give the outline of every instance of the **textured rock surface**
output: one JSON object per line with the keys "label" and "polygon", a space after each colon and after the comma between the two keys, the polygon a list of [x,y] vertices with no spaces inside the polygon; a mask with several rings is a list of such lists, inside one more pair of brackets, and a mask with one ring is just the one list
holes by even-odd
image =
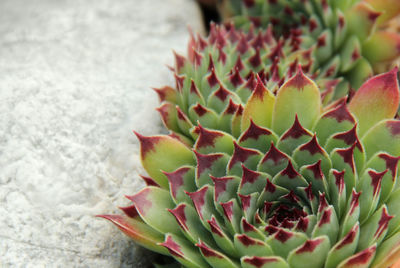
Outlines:
{"label": "textured rock surface", "polygon": [[0,4],[0,245],[0,267],[122,267],[145,267],[144,260],[140,258],[142,251],[134,248],[130,242],[105,220],[94,218],[94,214],[115,212],[116,205],[128,205],[122,195],[133,193],[143,186],[137,174],[143,173],[138,156],[138,143],[130,130],[134,129],[146,135],[163,131],[155,109],[158,97],[148,88],[173,82],[165,65],[173,62],[171,48],[183,52],[188,38],[187,23],[197,31],[201,29],[201,17],[194,1],[184,0],[154,0],[150,1],[130,0],[56,0],[2,0]]}

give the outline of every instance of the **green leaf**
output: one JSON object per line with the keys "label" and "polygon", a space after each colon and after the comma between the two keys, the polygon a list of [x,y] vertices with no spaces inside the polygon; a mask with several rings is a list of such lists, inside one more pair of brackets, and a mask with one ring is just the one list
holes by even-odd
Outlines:
{"label": "green leaf", "polygon": [[381,122],[370,130],[369,130],[365,136],[362,140],[363,145],[364,143],[366,153],[368,159],[372,157],[375,153],[380,152],[384,152],[394,156],[400,156],[400,120],[386,120]]}
{"label": "green leaf", "polygon": [[211,245],[215,245],[214,241],[211,236],[209,232],[203,227],[198,215],[195,210],[192,206],[186,203],[180,203],[176,208],[172,209],[167,209],[175,218],[180,227],[182,232],[185,236],[190,242],[195,243],[200,239],[207,242]]}
{"label": "green leaf", "polygon": [[246,103],[244,109],[242,118],[241,127],[242,132],[247,129],[250,125],[250,121],[253,120],[255,124],[264,127],[270,128],[271,126],[272,115],[274,107],[275,101],[275,97],[263,84],[260,78],[257,75],[257,85],[252,94]]}
{"label": "green leaf", "polygon": [[261,240],[253,238],[250,237],[245,234],[236,234],[234,237],[234,244],[236,248],[240,254],[240,256],[257,256],[262,257],[273,256],[273,252],[271,248],[271,247]]}
{"label": "green leaf", "polygon": [[210,231],[217,245],[225,252],[229,255],[235,257],[239,257],[239,254],[232,241],[230,235],[227,234],[218,222],[214,216],[212,216],[211,220],[207,221],[210,226]]}
{"label": "green leaf", "polygon": [[242,176],[243,172],[242,171],[242,165],[243,165],[252,170],[255,170],[262,156],[260,152],[256,150],[252,149],[248,149],[240,146],[234,140],[234,152],[229,162],[227,167],[227,171],[228,175],[231,175]]}
{"label": "green leaf", "polygon": [[159,244],[169,250],[171,256],[175,258],[175,259],[186,267],[195,268],[201,268],[210,267],[203,259],[199,252],[191,245],[193,244],[188,243],[186,239],[183,239],[176,235],[167,233],[164,242]]}
{"label": "green leaf", "polygon": [[370,267],[370,265],[375,255],[377,246],[376,245],[372,245],[372,246],[348,258],[344,260],[339,264],[338,268],[366,268]]}
{"label": "green leaf", "polygon": [[400,255],[400,233],[398,232],[384,241],[382,243],[379,247],[377,251],[376,256],[372,264],[372,267],[383,268],[389,267],[395,263],[396,262],[397,262]]}
{"label": "green leaf", "polygon": [[204,154],[215,153],[219,153],[224,152],[222,153],[232,154],[234,149],[234,143],[233,145],[234,138],[230,135],[226,133],[221,131],[217,131],[204,128],[199,124],[195,131],[199,134],[199,136],[194,146],[195,150],[200,153]]}
{"label": "green leaf", "polygon": [[356,36],[352,35],[345,43],[340,53],[341,63],[340,71],[342,72],[346,72],[353,68],[361,57],[361,47],[359,39]]}
{"label": "green leaf", "polygon": [[137,243],[142,246],[148,249],[156,252],[162,254],[167,255],[168,251],[163,247],[157,245],[163,241],[164,237],[161,233],[155,230],[141,220],[140,217],[131,218],[126,216],[116,215],[97,215],[112,222],[116,226],[123,232]]}
{"label": "green leaf", "polygon": [[278,136],[267,128],[263,128],[257,125],[251,120],[249,128],[244,132],[241,135],[238,140],[239,141],[239,145],[243,147],[256,149],[264,153],[268,151],[272,142],[276,143],[278,139]]}
{"label": "green leaf", "polygon": [[326,257],[330,248],[330,242],[328,236],[321,236],[314,239],[307,240],[304,244],[300,246],[296,249],[291,252],[288,257],[288,261],[291,268],[303,268],[306,263],[308,268],[318,268],[323,266]]}
{"label": "green leaf", "polygon": [[321,216],[316,225],[312,233],[312,237],[314,238],[322,235],[326,235],[329,239],[330,243],[332,244],[337,241],[338,234],[339,230],[339,225],[338,218],[336,214],[335,209],[330,204],[321,214]]}
{"label": "green leaf", "polygon": [[383,120],[387,119],[391,119],[396,115],[399,104],[399,88],[397,78],[397,68],[394,68],[392,71],[378,75],[370,79],[362,85],[360,89],[356,92],[349,105],[350,111],[355,115],[358,120],[359,129],[358,134],[362,137],[369,129]]}
{"label": "green leaf", "polygon": [[213,267],[218,267],[235,268],[239,268],[239,264],[235,263],[232,259],[225,255],[211,248],[201,241],[195,245],[199,248],[201,253],[206,261]]}
{"label": "green leaf", "polygon": [[394,218],[389,222],[388,231],[388,236],[391,236],[396,234],[400,229],[400,205],[399,207],[400,201],[400,189],[398,189],[390,195],[390,197],[386,204],[387,205],[389,214],[394,216]]}
{"label": "green leaf", "polygon": [[283,229],[279,229],[276,233],[268,238],[266,242],[271,247],[275,254],[283,258],[286,258],[291,251],[301,245],[305,242],[307,241],[307,236],[305,234],[298,232],[287,231]]}
{"label": "green leaf", "polygon": [[[196,105],[192,105],[189,109],[188,114],[192,121],[193,122],[198,122],[198,124],[201,124],[205,126],[203,127],[215,129],[217,128],[217,124],[219,120],[218,115],[211,109],[198,103]],[[180,115],[178,113],[178,119]]]}
{"label": "green leaf", "polygon": [[315,132],[318,138],[318,141],[322,144],[324,148],[327,140],[330,136],[336,133],[347,131],[351,129],[356,121],[352,114],[349,111],[346,104],[346,99],[342,99],[338,105],[325,112],[318,121],[314,129]]}
{"label": "green leaf", "polygon": [[[141,218],[151,227],[163,233],[172,233],[180,235],[181,233],[179,226],[176,222],[175,218],[169,213],[167,209],[171,209],[175,207],[175,205],[170,196],[168,191],[158,187],[148,186],[132,196],[127,197],[132,201],[138,212]],[[160,222],[160,218],[164,219]]]}
{"label": "green leaf", "polygon": [[358,184],[356,188],[358,192],[361,192],[360,199],[360,222],[363,223],[375,210],[378,204],[381,188],[381,181],[387,170],[379,173],[372,169],[368,168],[361,177]]}
{"label": "green leaf", "polygon": [[329,175],[329,170],[331,169],[332,165],[329,155],[326,152],[318,143],[316,135],[314,135],[312,139],[308,142],[298,147],[293,153],[293,158],[297,165],[301,166],[313,164],[320,161],[320,169],[326,177]]}
{"label": "green leaf", "polygon": [[348,24],[348,28],[350,33],[355,36],[362,42],[363,42],[370,36],[373,31],[376,24],[376,20],[381,14],[373,9],[370,5],[365,2],[358,2],[346,12],[346,19]]}
{"label": "green leaf", "polygon": [[291,162],[289,160],[287,167],[273,178],[272,183],[287,189],[290,189],[294,191],[299,187],[307,187],[308,185],[307,181],[304,178],[304,177],[295,170]]}
{"label": "green leaf", "polygon": [[312,133],[305,129],[299,122],[297,114],[295,116],[294,122],[291,128],[286,131],[280,138],[277,144],[277,148],[285,153],[291,156],[293,152],[299,145],[304,144],[311,140],[312,136],[313,137]]}
{"label": "green leaf", "polygon": [[387,213],[387,207],[384,205],[375,211],[361,227],[360,233],[360,237],[357,250],[361,250],[366,248],[375,243],[379,245],[382,240],[384,239],[386,234],[388,230],[388,225],[390,221],[393,217]]}
{"label": "green leaf", "polygon": [[210,176],[217,177],[221,177],[226,175],[226,167],[229,160],[229,156],[223,153],[207,154],[201,154],[194,150],[196,157],[197,161],[196,172],[196,184],[198,189],[207,184],[212,184],[212,180]]}
{"label": "green leaf", "polygon": [[173,172],[167,173],[169,172],[164,172],[165,176],[166,176],[169,182],[169,186],[170,194],[174,202],[177,204],[181,202],[189,202],[190,200],[185,192],[187,191],[191,192],[196,190],[196,185],[194,180],[195,176],[194,168],[191,166],[185,166],[187,167],[182,167],[178,169]]}
{"label": "green leaf", "polygon": [[272,118],[272,128],[279,136],[291,126],[290,124],[295,120],[296,113],[301,124],[306,128],[311,129],[321,112],[321,99],[319,90],[315,83],[303,74],[301,68],[299,68],[297,74],[287,81],[278,91]]}
{"label": "green leaf", "polygon": [[251,257],[246,256],[241,258],[241,264],[243,268],[289,268],[289,266],[286,262],[285,260],[280,257],[275,257],[277,256],[271,257],[259,257],[255,256]]}
{"label": "green leaf", "polygon": [[325,268],[336,268],[341,261],[353,255],[357,247],[360,234],[359,228],[359,224],[357,222],[350,231],[338,242],[332,247],[327,256],[325,264]]}
{"label": "green leaf", "polygon": [[258,171],[265,172],[271,175],[272,176],[274,176],[280,172],[285,168],[286,168],[291,158],[287,155],[276,148],[272,142],[270,148],[270,149],[259,163],[257,169]]}
{"label": "green leaf", "polygon": [[166,136],[155,136],[145,137],[135,132],[140,142],[141,160],[143,166],[147,172],[158,184],[164,188],[168,188],[168,181],[162,171],[171,172],[184,165],[194,165],[194,155],[188,147],[176,139]]}
{"label": "green leaf", "polygon": [[399,53],[398,47],[400,43],[400,36],[398,33],[387,31],[376,31],[363,45],[362,49],[363,51],[363,55],[371,62],[373,66],[381,62],[391,61],[395,59],[399,56],[400,52]]}

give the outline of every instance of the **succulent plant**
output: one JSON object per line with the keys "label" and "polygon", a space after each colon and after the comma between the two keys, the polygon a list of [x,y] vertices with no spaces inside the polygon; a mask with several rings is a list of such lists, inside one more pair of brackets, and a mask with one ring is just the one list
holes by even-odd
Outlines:
{"label": "succulent plant", "polygon": [[192,149],[175,137],[164,135],[145,137],[137,133],[141,146],[142,164],[150,177],[143,177],[149,186],[132,196],[128,196],[134,205],[122,208],[126,215],[102,215],[138,243],[154,251],[171,256],[185,267],[311,267],[387,267],[392,264],[400,251],[400,191],[397,172],[400,155],[400,121],[394,118],[399,104],[399,91],[396,69],[368,80],[355,94],[349,103],[344,99],[323,109],[319,90],[314,82],[299,69],[295,75],[282,85],[275,96],[259,83],[247,102],[239,138],[219,130],[207,129],[200,124],[193,130],[199,135]]}
{"label": "succulent plant", "polygon": [[[238,27],[247,28],[253,23],[259,26],[265,27],[270,24],[274,25],[274,32],[279,35],[283,34],[288,38],[295,38],[300,47],[313,49],[313,55],[316,60],[314,67],[314,71],[327,69],[326,65],[335,66],[335,72],[338,76],[346,78],[342,86],[349,82],[352,88],[357,89],[373,69],[377,73],[387,71],[400,54],[400,34],[393,31],[389,31],[385,25],[389,21],[400,14],[400,3],[396,0],[222,0],[220,6],[221,13],[226,21],[234,21]],[[301,36],[290,36],[294,28],[301,32]]]}
{"label": "succulent plant", "polygon": [[167,128],[190,139],[194,139],[191,130],[198,122],[207,128],[218,129],[232,134],[237,137],[241,133],[240,125],[242,112],[247,113],[246,103],[251,98],[253,93],[267,88],[272,99],[280,86],[294,75],[299,64],[301,64],[303,71],[314,79],[322,92],[322,104],[326,105],[346,95],[347,91],[337,86],[341,79],[335,77],[336,72],[334,66],[318,73],[312,73],[314,60],[309,49],[300,49],[296,42],[277,41],[273,36],[271,27],[263,31],[253,29],[246,33],[231,26],[227,27],[211,24],[211,30],[208,38],[204,39],[200,36],[194,37],[192,33],[188,49],[188,58],[184,57],[175,53],[176,65],[173,69],[176,81],[176,89],[168,86],[156,89],[162,102],[162,106],[158,109]]}

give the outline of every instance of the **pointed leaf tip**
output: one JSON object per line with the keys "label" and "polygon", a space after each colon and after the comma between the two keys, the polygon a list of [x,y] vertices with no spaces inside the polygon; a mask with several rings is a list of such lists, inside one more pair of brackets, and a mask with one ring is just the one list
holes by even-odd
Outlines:
{"label": "pointed leaf tip", "polygon": [[175,63],[176,69],[179,73],[184,66],[186,61],[186,58],[183,56],[179,54],[174,50],[173,49],[173,53],[175,58]]}
{"label": "pointed leaf tip", "polygon": [[153,229],[149,226],[142,222],[141,220],[131,219],[125,216],[117,215],[95,215],[98,217],[106,219],[113,223],[117,227],[128,236],[136,242],[142,246],[153,251],[163,254],[168,254],[167,250],[157,244],[163,241],[163,235]]}
{"label": "pointed leaf tip", "polygon": [[140,144],[140,148],[142,165],[150,176],[159,185],[164,188],[168,188],[168,182],[165,176],[161,171],[171,172],[183,165],[187,165],[194,164],[194,155],[190,149],[184,144],[178,140],[165,135],[153,136],[144,136],[134,131],[135,134],[139,140]]}
{"label": "pointed leaf tip", "polygon": [[254,89],[244,108],[241,124],[241,129],[243,133],[250,125],[250,121],[253,120],[257,125],[265,127],[271,127],[272,112],[274,107],[275,97],[264,85],[257,73],[255,80],[256,82]]}
{"label": "pointed leaf tip", "polygon": [[272,128],[277,134],[281,134],[287,130],[291,125],[297,114],[299,120],[304,127],[310,130],[321,113],[321,107],[322,105],[320,92],[316,84],[304,74],[299,66],[297,73],[285,83],[282,86],[278,91],[276,98],[272,119]]}
{"label": "pointed leaf tip", "polygon": [[314,82],[310,79],[304,74],[300,63],[297,67],[297,71],[295,75],[289,79],[285,86],[292,87],[293,87],[299,90],[303,90],[306,86]]}

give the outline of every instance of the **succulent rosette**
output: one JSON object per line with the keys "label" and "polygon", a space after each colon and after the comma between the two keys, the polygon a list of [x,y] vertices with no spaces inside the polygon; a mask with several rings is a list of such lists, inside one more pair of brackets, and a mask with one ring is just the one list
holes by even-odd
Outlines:
{"label": "succulent rosette", "polygon": [[397,173],[400,156],[400,121],[394,118],[399,105],[399,89],[396,74],[398,69],[372,78],[362,85],[348,104],[345,99],[323,109],[319,88],[300,70],[279,88],[275,96],[259,83],[246,104],[240,128],[242,133],[237,138],[224,131],[208,129],[199,124],[193,131],[199,136],[192,148],[171,136],[144,136],[137,134],[140,142],[142,163],[149,176],[144,178],[148,186],[133,196],[128,196],[134,205],[122,208],[126,215],[102,215],[141,245],[156,252],[171,256],[184,267],[311,267],[387,267],[394,262],[400,250],[400,192]]}
{"label": "succulent rosette", "polygon": [[236,29],[232,26],[228,27],[211,24],[211,30],[207,39],[192,35],[188,48],[188,58],[175,53],[176,65],[173,69],[176,81],[176,88],[167,86],[155,89],[159,96],[162,104],[158,109],[167,128],[176,133],[191,140],[196,139],[191,130],[199,122],[203,127],[221,130],[232,134],[237,138],[241,131],[240,126],[243,111],[246,110],[246,104],[255,92],[268,88],[272,99],[278,90],[296,71],[299,64],[302,66],[302,70],[313,79],[321,90],[322,105],[326,105],[348,94],[347,90],[337,86],[341,79],[336,77],[335,67],[316,73],[312,71],[315,61],[311,55],[311,50],[305,49],[300,49],[296,42],[290,42],[278,41],[273,37],[271,28],[264,30],[257,30],[253,29],[246,33]]}
{"label": "succulent rosette", "polygon": [[[400,14],[400,4],[398,0],[222,0],[220,6],[221,13],[225,21],[234,21],[237,26],[246,29],[253,23],[260,26],[274,25],[274,30],[277,35],[285,34],[286,38],[293,39],[303,48],[309,48],[313,50],[313,56],[316,60],[314,67],[314,71],[319,69],[323,70],[335,66],[334,70],[337,75],[346,79],[341,86],[349,85],[356,90],[374,70],[377,73],[387,71],[400,54],[400,34],[389,30],[386,26],[391,20]],[[293,29],[301,30],[301,36],[292,35]]]}

